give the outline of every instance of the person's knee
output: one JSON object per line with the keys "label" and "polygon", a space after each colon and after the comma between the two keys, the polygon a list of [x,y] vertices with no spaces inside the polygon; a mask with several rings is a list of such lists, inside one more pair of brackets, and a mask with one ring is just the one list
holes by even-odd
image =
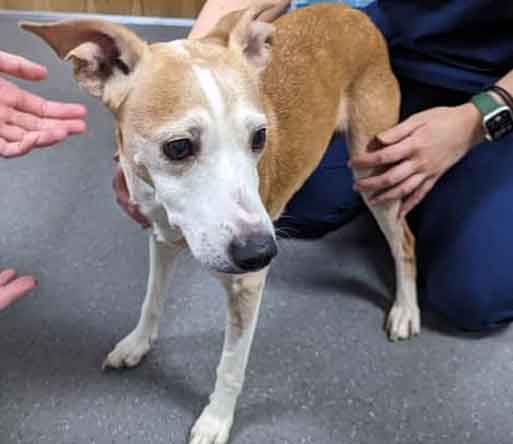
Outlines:
{"label": "person's knee", "polygon": [[[476,283],[476,279],[465,279],[465,282],[455,286],[451,285],[445,286],[438,284],[434,286],[429,284],[425,290],[424,299],[426,303],[456,326],[466,331],[484,331],[496,328],[513,319],[513,298],[501,296],[506,289],[496,287],[491,283]],[[513,295],[513,287],[511,290]]]}

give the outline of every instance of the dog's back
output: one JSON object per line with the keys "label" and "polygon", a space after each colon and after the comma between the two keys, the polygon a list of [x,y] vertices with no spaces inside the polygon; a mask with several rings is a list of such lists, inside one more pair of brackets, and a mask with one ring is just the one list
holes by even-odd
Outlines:
{"label": "dog's back", "polygon": [[269,145],[260,165],[262,197],[272,217],[276,218],[292,195],[299,189],[319,163],[335,130],[347,129],[351,113],[355,114],[358,108],[365,107],[365,113],[360,119],[372,113],[372,109],[361,102],[363,92],[370,95],[363,98],[382,102],[382,107],[377,112],[383,116],[369,119],[378,123],[376,128],[362,129],[353,125],[350,129],[354,136],[362,140],[354,149],[367,145],[367,139],[398,122],[399,94],[397,83],[391,72],[386,45],[382,36],[366,15],[346,5],[322,4],[308,8],[300,9],[284,16],[275,22],[272,46],[272,59],[264,75],[264,91],[274,115],[274,125],[270,127]]}

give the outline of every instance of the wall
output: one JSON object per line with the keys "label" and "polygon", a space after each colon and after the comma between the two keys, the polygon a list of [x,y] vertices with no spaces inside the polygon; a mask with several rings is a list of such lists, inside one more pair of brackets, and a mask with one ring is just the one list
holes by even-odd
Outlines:
{"label": "wall", "polygon": [[84,12],[129,15],[159,16],[166,17],[195,17],[199,11],[205,0],[112,0],[84,0],[80,1],[64,0],[0,0],[0,9],[32,10],[68,12]]}

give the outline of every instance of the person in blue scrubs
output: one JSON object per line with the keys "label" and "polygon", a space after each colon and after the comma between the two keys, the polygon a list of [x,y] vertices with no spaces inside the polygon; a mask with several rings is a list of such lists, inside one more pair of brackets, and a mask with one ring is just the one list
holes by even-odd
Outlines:
{"label": "person in blue scrubs", "polygon": [[[497,83],[513,94],[513,0],[378,0],[363,9],[382,31],[388,42],[393,69],[400,83],[402,94],[401,124],[377,136],[384,146],[379,153],[363,155],[351,159],[352,165],[358,167],[384,166],[387,170],[381,175],[353,182],[346,146],[342,137],[335,136],[318,168],[287,206],[284,217],[277,223],[278,231],[290,237],[317,238],[346,224],[365,208],[358,191],[371,192],[376,206],[391,199],[402,199],[402,212],[408,216],[417,239],[421,304],[428,304],[456,325],[466,330],[487,330],[513,321],[513,133],[497,142],[484,142],[481,114],[469,99]],[[251,6],[251,0],[207,0],[191,34],[194,38],[204,36],[225,13]],[[114,182],[120,203],[132,217],[138,217],[136,209],[129,205],[122,174],[119,169]],[[287,8],[291,2],[286,0],[274,0],[277,10]],[[318,1],[295,0],[299,7]],[[369,3],[364,0],[348,0],[354,4]]]}
{"label": "person in blue scrubs", "polygon": [[[376,205],[392,198],[403,198],[403,211],[408,212],[417,204],[409,217],[417,242],[421,302],[429,305],[456,325],[467,330],[485,330],[503,325],[513,319],[513,133],[498,142],[475,143],[483,140],[480,116],[469,102],[471,97],[497,83],[513,93],[513,38],[511,34],[513,19],[513,2],[506,0],[447,0],[415,1],[379,0],[364,9],[383,32],[389,45],[393,69],[400,83],[402,94],[401,124],[380,136],[387,159],[381,163],[375,154],[352,159],[352,165],[363,167],[383,165],[389,167],[383,175],[356,182],[356,189],[374,192]],[[354,191],[351,171],[346,165],[348,157],[344,140],[338,137],[332,143],[320,166],[289,204],[285,216],[278,225],[292,236],[308,238],[320,236],[345,224],[365,208],[358,194]]]}

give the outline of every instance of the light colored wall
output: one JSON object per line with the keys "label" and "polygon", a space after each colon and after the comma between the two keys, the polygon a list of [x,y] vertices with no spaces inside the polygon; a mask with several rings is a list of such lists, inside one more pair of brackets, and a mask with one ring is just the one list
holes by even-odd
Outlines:
{"label": "light colored wall", "polygon": [[113,14],[153,16],[170,17],[196,17],[205,0],[84,0],[80,1],[66,0],[0,0],[0,9],[7,9],[39,11],[78,12],[83,12]]}
{"label": "light colored wall", "polygon": [[296,7],[302,7],[310,5],[317,3],[346,3],[351,5],[355,7],[362,7],[366,6],[376,0],[292,0],[292,4],[293,8]]}

